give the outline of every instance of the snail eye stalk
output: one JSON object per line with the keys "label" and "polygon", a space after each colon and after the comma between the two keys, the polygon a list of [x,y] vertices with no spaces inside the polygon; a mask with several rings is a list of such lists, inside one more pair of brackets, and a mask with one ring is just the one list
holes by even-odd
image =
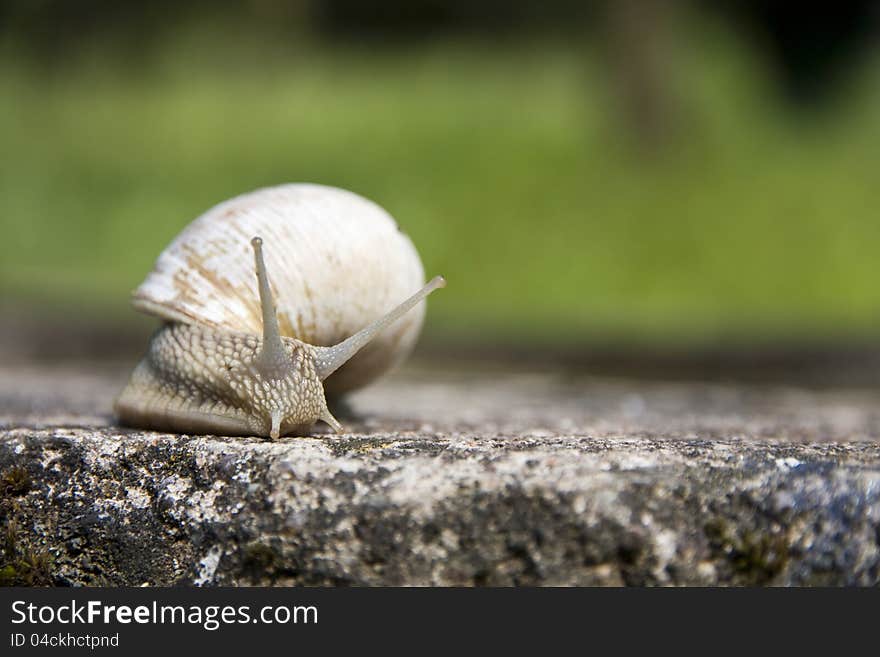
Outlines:
{"label": "snail eye stalk", "polygon": [[400,318],[435,290],[446,286],[446,280],[441,276],[436,276],[420,290],[382,317],[347,339],[331,347],[316,347],[316,367],[319,377],[323,381],[339,368],[381,332]]}
{"label": "snail eye stalk", "polygon": [[256,235],[250,242],[254,250],[256,275],[258,282],[261,309],[262,313],[263,339],[262,348],[257,360],[260,371],[267,376],[271,376],[284,369],[287,359],[281,338],[277,319],[275,302],[272,294],[262,250],[262,239]]}

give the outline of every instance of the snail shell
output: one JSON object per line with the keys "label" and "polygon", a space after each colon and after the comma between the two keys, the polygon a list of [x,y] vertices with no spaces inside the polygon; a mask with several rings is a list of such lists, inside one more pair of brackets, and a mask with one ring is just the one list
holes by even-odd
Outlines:
{"label": "snail shell", "polygon": [[[416,249],[391,216],[377,204],[349,191],[316,184],[287,184],[246,193],[216,205],[190,223],[159,256],[152,271],[133,294],[134,307],[171,322],[194,323],[222,331],[258,334],[262,332],[261,310],[250,239],[257,235],[264,240],[266,265],[275,299],[280,334],[316,346],[335,345],[386,313],[424,284],[424,270]],[[367,384],[405,358],[413,348],[423,322],[425,307],[421,304],[384,331],[324,382],[327,396],[335,396]]]}

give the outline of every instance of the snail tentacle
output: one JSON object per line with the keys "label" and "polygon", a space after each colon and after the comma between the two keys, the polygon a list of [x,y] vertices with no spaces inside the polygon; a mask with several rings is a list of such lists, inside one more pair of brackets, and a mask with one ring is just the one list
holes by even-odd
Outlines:
{"label": "snail tentacle", "polygon": [[441,276],[435,276],[432,280],[412,296],[400,304],[385,315],[345,340],[331,347],[316,347],[316,368],[319,378],[323,381],[351,358],[382,331],[400,318],[437,288],[445,287],[447,281]]}
{"label": "snail tentacle", "polygon": [[256,276],[257,276],[263,327],[263,339],[262,346],[257,363],[263,375],[272,378],[276,378],[283,374],[288,365],[287,360],[287,355],[282,342],[276,312],[275,302],[271,289],[262,250],[262,240],[258,235],[250,241],[254,251]]}

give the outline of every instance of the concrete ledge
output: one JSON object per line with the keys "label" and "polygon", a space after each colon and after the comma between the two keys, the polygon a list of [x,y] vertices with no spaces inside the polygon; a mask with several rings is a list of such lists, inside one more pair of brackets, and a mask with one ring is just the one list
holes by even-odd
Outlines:
{"label": "concrete ledge", "polygon": [[277,441],[181,436],[114,428],[106,411],[123,373],[113,370],[88,373],[75,369],[5,371],[0,388],[0,480],[3,492],[0,513],[10,535],[1,572],[7,583],[101,584],[452,585],[684,584],[875,585],[880,583],[880,406],[875,392],[840,393],[753,387],[646,384],[585,379],[564,381],[539,373],[476,376],[409,370],[352,398],[347,434]]}

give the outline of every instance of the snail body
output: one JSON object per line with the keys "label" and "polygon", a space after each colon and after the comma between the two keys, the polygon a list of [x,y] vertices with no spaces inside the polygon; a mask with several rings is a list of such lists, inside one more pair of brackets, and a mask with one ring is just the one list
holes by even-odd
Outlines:
{"label": "snail body", "polygon": [[258,190],[221,203],[194,220],[160,255],[152,272],[133,294],[134,307],[164,320],[114,406],[119,419],[132,426],[182,432],[276,437],[295,432],[304,432],[321,419],[337,431],[342,428],[327,408],[325,394],[338,395],[365,384],[404,358],[414,345],[425,314],[420,301],[446,282],[439,276],[423,287],[424,273],[416,249],[384,209],[350,192],[320,185],[296,184]]}

